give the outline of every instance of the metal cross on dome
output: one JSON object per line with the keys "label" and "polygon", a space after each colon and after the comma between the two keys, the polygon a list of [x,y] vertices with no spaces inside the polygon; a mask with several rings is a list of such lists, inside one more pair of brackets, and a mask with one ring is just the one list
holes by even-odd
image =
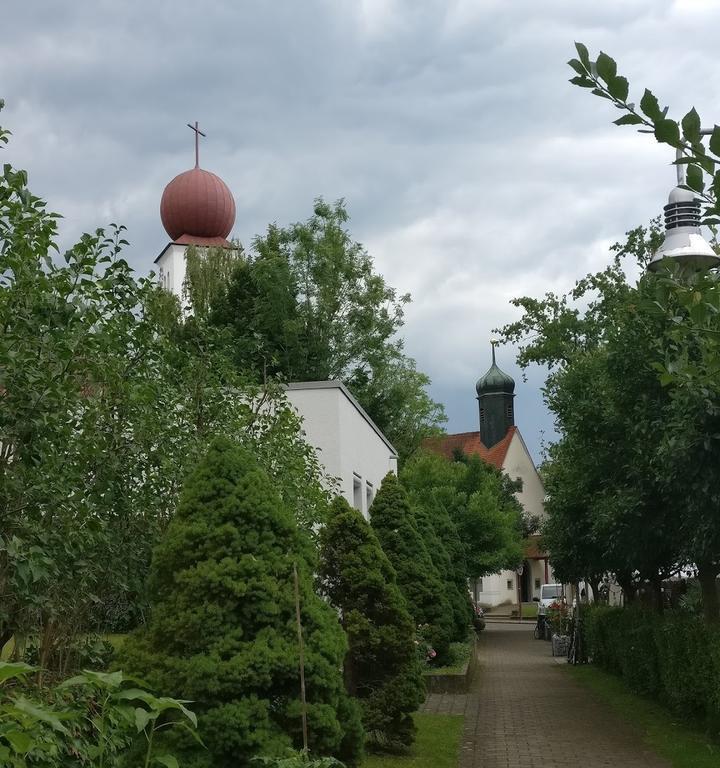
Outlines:
{"label": "metal cross on dome", "polygon": [[198,168],[199,166],[199,136],[206,137],[206,134],[199,130],[198,121],[195,121],[194,126],[188,122],[187,126],[192,129],[195,133],[195,154],[196,158],[195,167]]}

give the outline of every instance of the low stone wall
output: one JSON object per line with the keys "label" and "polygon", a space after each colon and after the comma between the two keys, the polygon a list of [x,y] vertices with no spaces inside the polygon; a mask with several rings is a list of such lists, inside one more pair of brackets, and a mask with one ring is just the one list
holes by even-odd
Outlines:
{"label": "low stone wall", "polygon": [[469,690],[469,686],[477,664],[477,638],[473,638],[470,657],[467,663],[460,669],[456,672],[450,672],[440,673],[426,672],[424,676],[426,688],[429,693],[448,693],[452,694],[465,693]]}

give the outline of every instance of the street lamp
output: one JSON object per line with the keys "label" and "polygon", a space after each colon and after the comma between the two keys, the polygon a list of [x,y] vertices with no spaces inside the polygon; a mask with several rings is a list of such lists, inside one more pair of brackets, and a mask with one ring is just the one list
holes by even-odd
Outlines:
{"label": "street lamp", "polygon": [[[683,164],[677,164],[678,185],[670,193],[668,204],[664,206],[665,216],[665,239],[650,261],[648,269],[652,271],[658,270],[664,259],[696,269],[720,266],[720,258],[700,232],[701,216],[701,207],[699,201],[691,190],[685,188],[685,173]],[[712,130],[701,130],[701,135],[710,135]],[[682,159],[682,150],[677,149],[677,160]]]}

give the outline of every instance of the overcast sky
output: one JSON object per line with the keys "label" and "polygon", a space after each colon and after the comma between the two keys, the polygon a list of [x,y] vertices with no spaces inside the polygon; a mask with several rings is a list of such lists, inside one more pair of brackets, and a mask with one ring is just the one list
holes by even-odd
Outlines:
{"label": "overcast sky", "polygon": [[[720,3],[705,0],[606,0],[602,3],[550,0],[211,0],[24,2],[5,1],[0,49],[0,96],[7,101],[0,121],[15,134],[0,160],[29,170],[31,188],[63,216],[63,246],[83,231],[114,221],[129,227],[129,262],[145,275],[168,240],[159,219],[159,201],[166,182],[194,164],[193,136],[186,123],[197,119],[207,135],[201,149],[201,165],[223,177],[237,199],[235,235],[246,244],[272,220],[284,224],[309,217],[314,196],[347,200],[353,236],[365,244],[391,285],[414,296],[406,315],[406,349],[432,378],[432,395],[446,405],[449,432],[478,429],[474,382],[488,368],[490,330],[518,316],[508,299],[569,289],[577,278],[606,264],[609,245],[660,212],[674,179],[670,153],[649,137],[610,125],[617,114],[609,104],[567,83],[574,39],[614,56],[638,97],[647,85],[679,116],[695,105],[705,124],[720,122],[720,58],[717,53]],[[542,373],[535,370],[524,384],[510,348],[499,350],[499,364],[517,378],[516,418],[531,451],[539,459],[541,440],[552,437],[552,421],[541,400]]]}

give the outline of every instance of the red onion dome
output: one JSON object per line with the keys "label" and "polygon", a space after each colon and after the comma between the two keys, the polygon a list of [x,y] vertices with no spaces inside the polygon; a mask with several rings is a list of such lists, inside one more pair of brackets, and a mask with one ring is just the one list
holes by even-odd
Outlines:
{"label": "red onion dome", "polygon": [[196,167],[178,175],[166,187],[162,196],[160,210],[162,223],[172,241],[176,242],[181,238],[190,242],[194,238],[226,238],[234,225],[236,211],[234,199],[227,185],[216,175],[208,171]]}

